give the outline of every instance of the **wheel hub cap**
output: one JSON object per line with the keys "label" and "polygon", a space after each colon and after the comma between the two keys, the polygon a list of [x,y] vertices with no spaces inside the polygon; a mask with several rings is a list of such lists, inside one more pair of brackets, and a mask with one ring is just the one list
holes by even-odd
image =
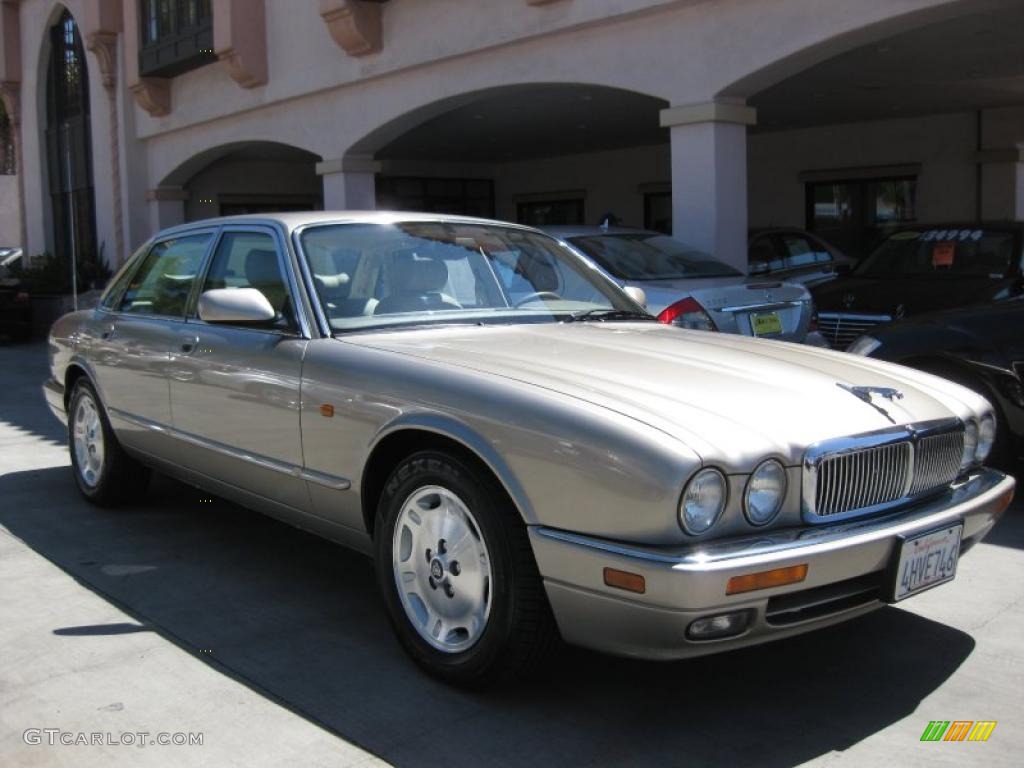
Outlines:
{"label": "wheel hub cap", "polygon": [[102,472],[105,453],[102,427],[98,408],[91,395],[86,394],[79,398],[73,418],[72,438],[78,472],[85,484],[91,488],[98,484]]}
{"label": "wheel hub cap", "polygon": [[438,486],[427,486],[413,492],[403,504],[395,527],[392,550],[394,577],[403,608],[411,623],[421,637],[434,648],[449,653],[457,653],[472,647],[485,629],[491,605],[491,570],[489,554],[476,520],[462,500],[449,490]]}

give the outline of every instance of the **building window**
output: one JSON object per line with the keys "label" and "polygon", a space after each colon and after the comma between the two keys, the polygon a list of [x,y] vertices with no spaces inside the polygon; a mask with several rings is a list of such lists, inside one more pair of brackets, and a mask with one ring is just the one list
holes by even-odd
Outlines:
{"label": "building window", "polygon": [[806,184],[806,216],[807,228],[851,255],[857,256],[866,255],[891,227],[916,220],[917,176],[886,178],[824,180]]}
{"label": "building window", "polygon": [[47,78],[47,126],[45,131],[49,188],[51,203],[54,251],[56,256],[64,258],[76,257],[83,274],[85,265],[98,263],[91,149],[90,103],[86,63],[80,34],[73,17],[66,10],[50,31],[51,47]]}
{"label": "building window", "polygon": [[532,226],[567,225],[584,224],[584,198],[579,198],[554,200],[540,200],[517,203],[517,222]]}
{"label": "building window", "polygon": [[398,176],[378,176],[376,180],[376,196],[378,209],[453,214],[493,218],[495,210],[494,183],[488,179],[463,179]]}
{"label": "building window", "polygon": [[17,173],[13,130],[8,116],[2,101],[0,101],[0,175],[13,175]]}
{"label": "building window", "polygon": [[649,230],[660,232],[668,235],[672,235],[672,195],[670,191],[644,193],[644,227]]}
{"label": "building window", "polygon": [[141,26],[140,35],[139,69],[142,76],[172,77],[215,61],[216,57],[213,52],[213,26],[211,0],[139,0],[141,7],[140,20]]}

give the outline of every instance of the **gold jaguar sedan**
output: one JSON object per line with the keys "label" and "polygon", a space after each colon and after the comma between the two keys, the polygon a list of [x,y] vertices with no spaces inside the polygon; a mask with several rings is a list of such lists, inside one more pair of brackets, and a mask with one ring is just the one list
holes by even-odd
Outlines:
{"label": "gold jaguar sedan", "polygon": [[469,218],[391,213],[315,213],[209,219],[165,230],[143,246],[115,276],[97,308],[60,318],[50,333],[51,378],[43,388],[52,411],[67,422],[74,477],[86,498],[101,505],[141,497],[150,467],[372,555],[390,618],[405,650],[426,670],[451,682],[479,686],[519,674],[541,660],[558,639],[614,653],[660,659],[695,656],[793,635],[850,618],[954,579],[959,556],[988,532],[1011,501],[1015,481],[982,465],[994,441],[995,419],[985,399],[948,381],[894,365],[793,344],[675,328],[658,322],[643,310],[640,291],[624,292],[558,241],[530,228]]}

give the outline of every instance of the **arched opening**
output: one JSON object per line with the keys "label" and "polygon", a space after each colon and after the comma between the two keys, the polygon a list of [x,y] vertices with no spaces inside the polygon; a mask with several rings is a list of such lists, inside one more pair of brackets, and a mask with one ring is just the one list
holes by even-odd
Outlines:
{"label": "arched opening", "polygon": [[635,226],[660,225],[659,215],[672,204],[663,197],[670,175],[667,131],[659,126],[659,113],[668,103],[645,94],[598,85],[569,83],[507,86],[460,96],[421,108],[379,128],[352,147],[349,155],[371,157],[379,163],[376,185],[377,207],[496,217],[535,225],[597,223],[606,212]]}
{"label": "arched opening", "polygon": [[63,10],[49,31],[49,51],[46,75],[46,157],[53,237],[52,246],[56,258],[77,260],[79,275],[88,280],[91,274],[101,268],[97,243],[91,143],[90,100],[87,65],[78,26],[69,11]]}
{"label": "arched opening", "polygon": [[311,152],[285,144],[266,141],[244,141],[211,148],[189,158],[162,180],[160,187],[181,189],[181,215],[184,222],[216,216],[271,212],[316,210],[323,209],[323,194],[321,181],[316,172],[316,164],[321,158]]}
{"label": "arched opening", "polygon": [[[813,51],[813,62],[798,68],[799,56],[783,60],[728,87],[722,95],[740,96],[757,109],[757,125],[750,129],[748,141],[748,192],[750,225],[755,228],[798,227],[812,231],[852,256],[864,256],[891,228],[911,222],[932,223],[1024,219],[1024,167],[1018,147],[1024,140],[1024,59],[1018,33],[1024,26],[1024,5],[998,0],[980,3],[952,3],[934,10],[928,17],[900,21],[881,35],[874,29],[860,31],[857,45],[837,41],[838,54],[826,58]],[[776,260],[788,258],[787,247],[776,240]]]}

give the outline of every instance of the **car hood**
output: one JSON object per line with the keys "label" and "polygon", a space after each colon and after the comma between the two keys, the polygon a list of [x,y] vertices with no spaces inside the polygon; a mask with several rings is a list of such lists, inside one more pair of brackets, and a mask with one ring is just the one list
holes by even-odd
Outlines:
{"label": "car hood", "polygon": [[[560,393],[627,416],[681,440],[705,461],[735,472],[746,472],[767,455],[774,455],[790,465],[798,464],[807,445],[823,439],[877,430],[904,423],[967,415],[980,398],[964,389],[923,373],[877,361],[800,345],[707,332],[689,331],[653,323],[555,323],[539,325],[453,327],[348,335],[342,341],[414,357],[456,369],[470,369]],[[836,385],[840,383],[898,388],[905,396],[896,402],[874,398],[881,410]]]}
{"label": "car hood", "polygon": [[930,311],[952,308],[990,300],[1006,286],[1006,281],[984,277],[964,277],[960,279],[920,277],[873,278],[849,276],[811,287],[817,310],[824,312],[846,312],[860,314],[884,314],[892,316],[908,316]]}

